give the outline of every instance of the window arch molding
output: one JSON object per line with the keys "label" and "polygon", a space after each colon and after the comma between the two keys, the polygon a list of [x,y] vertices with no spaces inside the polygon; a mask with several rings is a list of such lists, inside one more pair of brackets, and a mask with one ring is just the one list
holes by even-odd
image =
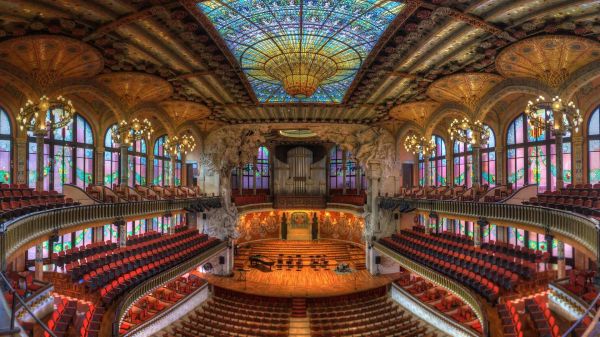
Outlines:
{"label": "window arch molding", "polygon": [[13,126],[15,125],[11,118],[11,115],[0,105],[0,183],[9,184],[13,182],[14,162],[13,158],[14,150],[14,136],[15,134]]}

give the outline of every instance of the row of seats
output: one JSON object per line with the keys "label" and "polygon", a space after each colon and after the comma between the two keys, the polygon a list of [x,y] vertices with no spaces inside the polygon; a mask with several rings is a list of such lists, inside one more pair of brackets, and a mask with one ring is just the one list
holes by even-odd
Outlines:
{"label": "row of seats", "polygon": [[219,243],[219,239],[211,238],[207,241],[201,242],[180,252],[169,255],[164,255],[160,259],[145,265],[139,267],[120,276],[109,284],[100,289],[100,293],[103,303],[108,304],[112,303],[114,299],[126,291],[147,279],[178,264],[195,256],[213,247]]}
{"label": "row of seats", "polygon": [[[489,263],[495,267],[492,271],[500,271],[505,268],[510,273],[506,273],[510,279],[514,279],[518,282],[518,277],[514,278],[511,274],[516,274],[527,279],[531,278],[536,271],[536,265],[530,262],[516,259],[512,256],[508,256],[502,253],[490,251],[485,249],[468,244],[454,242],[434,235],[429,235],[416,231],[402,230],[400,235],[417,240],[417,244],[424,246],[431,251],[436,257],[445,258],[449,255],[454,255],[458,254],[456,263],[463,264],[483,264],[484,270],[489,268],[485,265]],[[475,266],[477,270],[482,269]]]}
{"label": "row of seats", "polygon": [[417,320],[408,315],[387,296],[386,287],[375,289],[349,295],[326,298],[311,298],[307,300],[310,321],[311,335],[315,337],[352,336],[424,336],[428,330]]}
{"label": "row of seats", "polygon": [[0,204],[0,223],[10,220],[14,218],[35,212],[50,209],[79,205],[79,203],[75,202],[70,198],[65,198],[62,196],[50,196],[46,198],[29,197],[31,198],[23,198],[19,200],[1,201]]}
{"label": "row of seats", "polygon": [[502,326],[504,337],[523,337],[522,324],[520,317],[515,307],[510,301],[505,304],[498,306],[498,311]]}
{"label": "row of seats", "polygon": [[185,337],[208,336],[214,337],[229,336],[268,337],[287,337],[289,333],[289,323],[291,312],[291,301],[286,298],[275,298],[246,294],[215,287],[213,297],[196,310],[185,320],[180,320],[171,326],[168,332],[161,336],[166,337]]}
{"label": "row of seats", "polygon": [[190,229],[188,232],[184,232],[171,235],[164,235],[157,238],[117,249],[100,253],[77,260],[73,261],[65,266],[66,272],[70,273],[73,281],[78,281],[82,279],[84,275],[99,268],[103,268],[111,263],[115,263],[126,258],[132,257],[158,248],[164,245],[170,244],[182,239],[198,234],[197,230]]}
{"label": "row of seats", "polygon": [[536,297],[533,299],[529,298],[525,300],[525,307],[526,311],[530,316],[532,318],[533,324],[537,331],[540,337],[560,337],[559,327],[556,323],[555,318],[547,307],[544,301],[540,297]]}
{"label": "row of seats", "polygon": [[117,249],[117,244],[110,241],[104,242],[97,242],[93,243],[80,247],[74,247],[70,249],[64,250],[58,253],[52,253],[52,260],[57,266],[62,267],[66,264],[71,263],[74,261],[90,256],[104,252],[111,251]]}
{"label": "row of seats", "polygon": [[[72,323],[76,313],[77,305],[77,301],[70,301],[66,299],[63,299],[58,302],[57,308],[52,314],[52,316],[47,323],[48,328],[58,337],[62,337],[66,335],[69,327]],[[50,335],[48,332],[44,332],[44,337],[49,337]]]}
{"label": "row of seats", "polygon": [[156,262],[166,257],[172,256],[188,249],[202,243],[215,241],[214,239],[210,239],[205,235],[198,234],[194,236],[181,239],[171,243],[163,245],[146,252],[141,253],[131,257],[126,257],[121,260],[100,266],[89,273],[84,275],[83,279],[88,288],[93,291],[109,283],[113,280],[140,267]]}
{"label": "row of seats", "polygon": [[82,325],[80,331],[80,337],[98,337],[100,330],[100,324],[102,320],[103,316],[105,312],[105,308],[101,305],[97,306],[93,304],[90,304],[88,310],[85,314]]}
{"label": "row of seats", "polygon": [[[136,302],[128,311],[120,327],[120,334],[124,334],[128,331],[147,320],[151,318],[160,312],[170,307],[207,282],[197,277],[188,275],[188,277],[180,277],[153,291]],[[185,292],[178,292],[177,289],[180,289]]]}
{"label": "row of seats", "polygon": [[499,295],[499,286],[485,277],[478,275],[473,271],[449,262],[445,262],[434,256],[424,252],[422,247],[416,249],[404,244],[402,239],[396,237],[379,239],[382,244],[399,253],[418,262],[453,278],[458,281],[469,286],[491,302],[495,302]]}

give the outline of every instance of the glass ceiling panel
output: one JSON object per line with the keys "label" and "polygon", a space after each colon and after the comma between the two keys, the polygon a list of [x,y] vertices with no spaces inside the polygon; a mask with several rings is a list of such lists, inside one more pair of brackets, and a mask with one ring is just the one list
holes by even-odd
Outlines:
{"label": "glass ceiling panel", "polygon": [[198,3],[198,8],[208,17],[220,34],[244,71],[259,101],[265,103],[307,102],[330,103],[340,103],[358,70],[380,37],[404,6],[402,1],[377,0],[210,0]]}

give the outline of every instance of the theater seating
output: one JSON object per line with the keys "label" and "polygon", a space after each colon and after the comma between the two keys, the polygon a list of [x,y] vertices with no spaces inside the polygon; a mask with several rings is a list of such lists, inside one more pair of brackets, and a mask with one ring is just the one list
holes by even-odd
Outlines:
{"label": "theater seating", "polygon": [[536,206],[540,206],[565,210],[570,211],[597,218],[600,218],[600,184],[579,184],[575,185],[567,185],[564,189],[552,191],[547,191],[540,193],[535,197],[531,197],[528,201],[523,202],[523,204]]}
{"label": "theater seating", "polygon": [[103,316],[105,312],[105,308],[101,305],[90,304],[88,309],[85,314],[80,330],[80,337],[98,337],[100,330],[100,324],[102,320]]}
{"label": "theater seating", "polygon": [[407,314],[387,296],[385,287],[349,295],[323,298],[311,298],[307,299],[311,331],[311,337],[367,336],[425,336],[427,332],[426,328],[417,320]]}
{"label": "theater seating", "polygon": [[74,202],[71,198],[67,198],[55,191],[43,191],[41,192],[35,191],[24,184],[0,184],[0,222],[4,222],[23,215],[38,211],[55,208],[78,205],[79,203]]}
{"label": "theater seating", "polygon": [[525,307],[526,311],[530,316],[532,320],[533,324],[537,331],[539,336],[544,337],[560,337],[559,327],[556,323],[556,319],[547,307],[545,302],[541,296],[537,296],[533,299],[529,298],[525,300]]}
{"label": "theater seating", "polygon": [[286,298],[276,298],[244,294],[215,287],[213,297],[196,310],[184,320],[180,320],[169,328],[171,332],[163,333],[161,337],[187,337],[206,336],[210,337],[231,336],[266,337],[287,337],[289,333],[289,323],[291,312],[291,300]]}
{"label": "theater seating", "polygon": [[[59,337],[65,336],[69,327],[73,322],[76,313],[77,305],[77,301],[70,301],[66,299],[61,299],[57,305],[57,309],[53,313],[51,318],[47,323],[48,328],[53,331],[56,336]],[[51,335],[47,332],[45,332],[43,337],[48,337]]]}
{"label": "theater seating", "polygon": [[506,303],[498,306],[498,310],[499,316],[501,322],[503,333],[505,337],[523,337],[523,326],[519,315],[515,307],[510,301]]}

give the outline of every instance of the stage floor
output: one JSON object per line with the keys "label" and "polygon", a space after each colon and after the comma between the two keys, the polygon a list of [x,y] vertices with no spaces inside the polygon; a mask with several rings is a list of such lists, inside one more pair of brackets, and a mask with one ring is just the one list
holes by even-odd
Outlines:
{"label": "stage floor", "polygon": [[279,270],[267,271],[251,268],[246,274],[246,281],[242,280],[237,270],[232,277],[226,277],[203,273],[195,272],[213,285],[237,291],[258,295],[284,297],[319,297],[341,295],[376,288],[391,283],[392,279],[386,275],[378,276],[373,276],[365,270],[356,271],[352,273],[339,275],[331,270],[312,270],[312,268],[304,268],[300,271],[294,270]]}

